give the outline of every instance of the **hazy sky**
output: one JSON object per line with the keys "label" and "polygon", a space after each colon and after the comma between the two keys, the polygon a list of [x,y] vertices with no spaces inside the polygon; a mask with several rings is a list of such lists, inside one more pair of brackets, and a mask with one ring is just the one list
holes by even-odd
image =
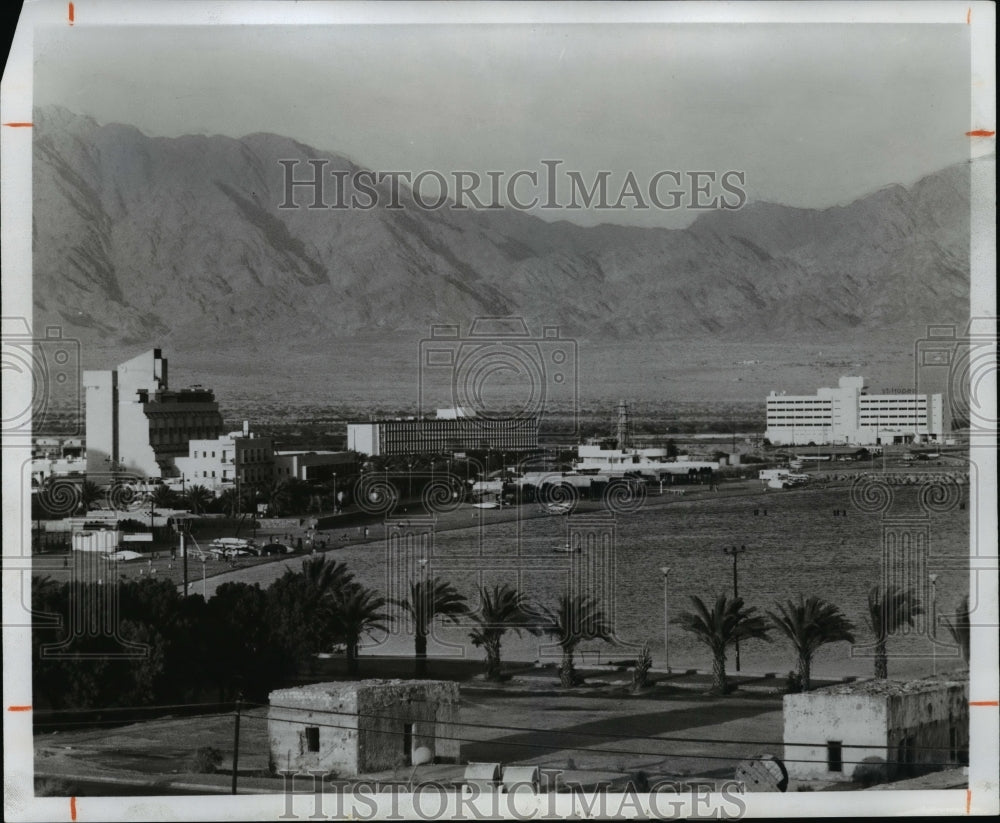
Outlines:
{"label": "hazy sky", "polygon": [[[748,198],[814,208],[844,203],[893,182],[906,183],[969,156],[970,100],[969,27],[962,25],[580,25],[240,27],[61,27],[38,30],[36,38],[35,104],[57,103],[103,122],[131,122],[149,135],[280,133],[321,149],[333,150],[377,171],[540,170],[542,159],[559,159],[589,180],[599,169],[612,171],[610,189],[616,193],[629,169],[643,182],[660,170],[745,170]],[[696,214],[655,210],[587,216],[564,211],[545,216],[589,222],[609,221],[672,226],[687,224]]]}

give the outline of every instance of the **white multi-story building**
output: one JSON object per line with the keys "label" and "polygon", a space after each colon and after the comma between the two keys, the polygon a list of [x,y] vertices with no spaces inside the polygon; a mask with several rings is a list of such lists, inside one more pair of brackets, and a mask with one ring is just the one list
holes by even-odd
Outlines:
{"label": "white multi-story building", "polygon": [[244,422],[243,430],[229,433],[214,439],[198,439],[189,441],[189,455],[175,459],[175,466],[186,486],[201,485],[218,495],[227,489],[242,485],[249,487],[265,487],[275,480],[275,454],[271,438],[257,436],[250,431],[248,423]]}
{"label": "white multi-story building", "polygon": [[820,388],[815,395],[789,395],[772,391],[767,400],[765,437],[774,445],[838,444],[865,445],[942,441],[944,432],[942,394],[888,394],[870,395],[865,392],[863,376],[845,376],[840,378],[838,388]]}
{"label": "white multi-story building", "polygon": [[216,438],[223,432],[223,421],[212,391],[199,387],[173,391],[168,388],[166,360],[159,349],[152,349],[110,370],[83,372],[86,406],[86,430],[87,473],[97,475],[122,472],[155,478],[175,475],[174,460],[189,453],[189,442],[194,439]]}

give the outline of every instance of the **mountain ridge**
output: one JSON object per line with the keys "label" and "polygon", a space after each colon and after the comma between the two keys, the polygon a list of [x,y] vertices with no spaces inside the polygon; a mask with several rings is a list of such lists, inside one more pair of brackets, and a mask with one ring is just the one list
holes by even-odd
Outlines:
{"label": "mountain ridge", "polygon": [[84,341],[122,348],[143,344],[272,352],[273,358],[307,340],[322,349],[347,336],[424,332],[437,323],[469,324],[478,315],[523,315],[532,328],[557,323],[570,335],[609,340],[772,337],[781,340],[824,333],[880,337],[894,330],[967,320],[969,292],[969,165],[950,166],[907,187],[891,185],[849,204],[817,210],[754,202],[737,211],[704,213],[684,230],[550,222],[516,211],[421,210],[403,188],[400,209],[278,209],[284,193],[280,159],[327,158],[327,169],[360,170],[352,161],[279,135],[148,137],[131,125],[103,124],[56,106],[36,110],[33,163],[35,324],[57,324]]}

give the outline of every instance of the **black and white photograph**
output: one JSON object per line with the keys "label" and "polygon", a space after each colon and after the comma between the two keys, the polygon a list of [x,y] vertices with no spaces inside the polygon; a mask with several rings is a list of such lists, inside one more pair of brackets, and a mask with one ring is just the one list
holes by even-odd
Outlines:
{"label": "black and white photograph", "polygon": [[4,817],[11,820],[668,819],[1000,814],[996,463],[995,6],[986,2],[784,3],[522,3],[41,0],[24,5],[3,75],[2,111]]}

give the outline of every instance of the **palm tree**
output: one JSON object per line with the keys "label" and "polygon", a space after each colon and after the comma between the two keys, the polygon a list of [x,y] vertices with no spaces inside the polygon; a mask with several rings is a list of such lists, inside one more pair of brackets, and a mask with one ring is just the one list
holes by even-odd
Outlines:
{"label": "palm tree", "polygon": [[165,485],[162,484],[157,486],[152,495],[152,501],[155,506],[165,508],[172,508],[177,501],[177,493]]}
{"label": "palm tree", "polygon": [[439,615],[453,623],[457,623],[459,617],[468,613],[468,608],[465,596],[459,593],[452,584],[438,577],[429,580],[423,579],[410,583],[409,598],[393,599],[393,603],[405,611],[413,621],[415,636],[415,672],[417,676],[424,676],[427,672],[427,638],[433,619]]}
{"label": "palm tree", "polygon": [[947,620],[946,625],[949,633],[953,640],[960,648],[963,659],[967,665],[970,659],[971,631],[969,600],[969,595],[963,595],[953,620]]}
{"label": "palm tree", "polygon": [[[338,562],[332,559],[326,553],[303,559],[301,572],[306,583],[322,596],[333,596],[337,595],[353,583],[353,575],[348,569],[346,563]],[[300,574],[288,569],[284,572],[286,576]]]}
{"label": "palm tree", "polygon": [[743,599],[738,597],[730,599],[724,594],[720,594],[711,609],[697,596],[690,596],[695,611],[682,613],[672,622],[695,635],[697,639],[710,648],[713,658],[713,680],[711,692],[725,694],[728,690],[725,666],[727,648],[741,641],[752,639],[770,641],[767,623],[763,617],[755,614],[755,607],[745,608]]}
{"label": "palm tree", "polygon": [[843,641],[854,643],[854,627],[837,606],[821,598],[813,597],[806,599],[800,594],[797,602],[790,599],[784,604],[776,603],[778,613],[772,612],[767,613],[776,628],[785,634],[795,648],[798,658],[798,673],[802,691],[809,691],[811,686],[811,664],[814,653],[823,645]]}
{"label": "palm tree", "polygon": [[265,491],[265,495],[268,508],[268,514],[271,516],[280,516],[286,512],[289,504],[290,499],[287,481],[283,479],[273,482]]}
{"label": "palm tree", "polygon": [[541,614],[542,622],[540,628],[544,632],[555,637],[562,650],[562,658],[560,670],[560,682],[563,687],[570,687],[574,685],[575,679],[573,660],[576,647],[583,641],[598,640],[611,641],[612,628],[603,611],[593,598],[579,594],[574,595],[562,594],[555,611],[542,607]]}
{"label": "palm tree", "polygon": [[80,486],[78,500],[79,498],[78,510],[84,512],[90,511],[92,505],[103,497],[104,493],[100,487],[94,482],[85,480]]}
{"label": "palm tree", "polygon": [[537,620],[524,595],[515,588],[506,583],[492,588],[480,587],[480,609],[471,616],[477,625],[469,634],[474,645],[483,648],[486,654],[487,670],[487,679],[497,681],[501,679],[501,640],[509,629],[520,635],[523,629],[538,634]]}
{"label": "palm tree", "polygon": [[213,499],[212,493],[203,485],[194,485],[187,488],[184,496],[188,505],[194,514],[200,514],[206,509]]}
{"label": "palm tree", "polygon": [[868,614],[866,620],[867,625],[874,635],[876,640],[875,669],[875,678],[886,679],[888,666],[887,643],[888,636],[896,632],[904,625],[912,626],[916,617],[924,612],[915,590],[911,587],[904,590],[896,585],[883,586],[875,585],[868,592]]}
{"label": "palm tree", "polygon": [[375,631],[387,631],[388,616],[383,610],[387,601],[375,591],[356,583],[350,583],[342,588],[331,600],[332,622],[335,632],[345,641],[348,672],[353,675],[358,673],[358,650],[361,638]]}

